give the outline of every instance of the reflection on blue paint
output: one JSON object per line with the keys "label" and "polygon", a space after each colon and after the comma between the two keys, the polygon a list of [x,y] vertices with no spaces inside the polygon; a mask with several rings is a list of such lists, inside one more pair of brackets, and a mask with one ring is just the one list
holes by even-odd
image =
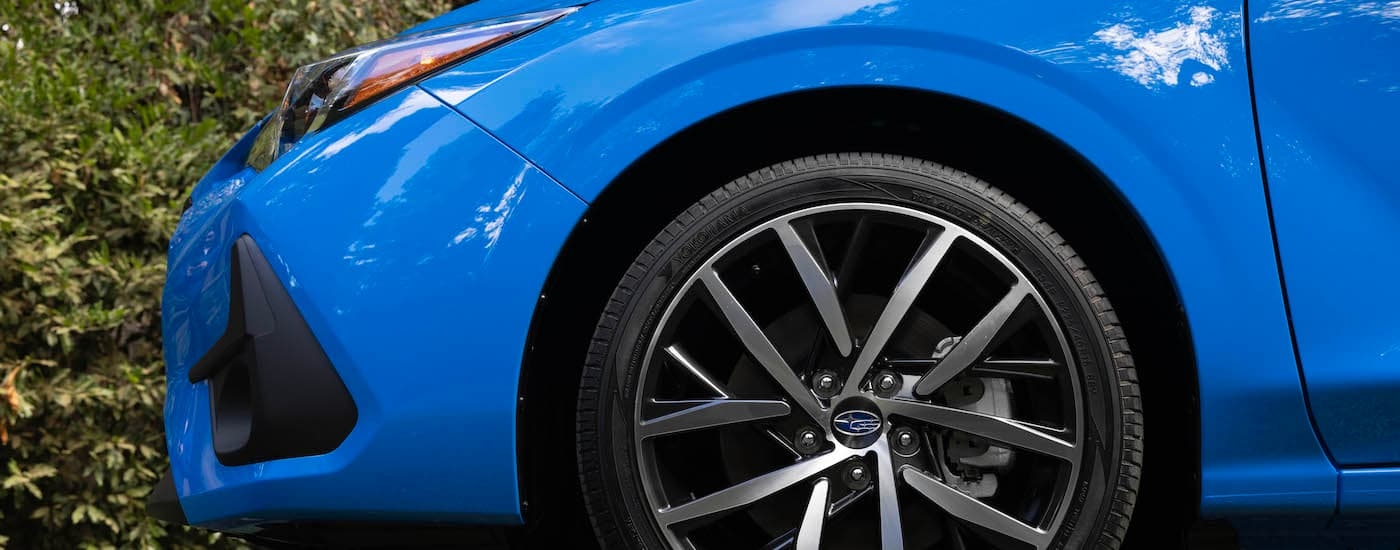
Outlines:
{"label": "reflection on blue paint", "polygon": [[1208,6],[1192,6],[1187,11],[1185,19],[1165,28],[1140,30],[1128,23],[1118,22],[1094,33],[1094,39],[1121,53],[1100,54],[1099,61],[1144,86],[1175,86],[1180,83],[1183,66],[1189,71],[1188,83],[1193,86],[1202,86],[1215,81],[1214,73],[1230,66],[1226,42],[1238,35],[1238,13],[1225,17],[1218,9]]}

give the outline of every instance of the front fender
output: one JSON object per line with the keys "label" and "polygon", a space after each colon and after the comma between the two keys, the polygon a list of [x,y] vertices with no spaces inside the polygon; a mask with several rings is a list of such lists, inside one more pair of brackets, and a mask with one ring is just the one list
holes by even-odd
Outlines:
{"label": "front fender", "polygon": [[[232,153],[214,169],[172,237],[162,315],[168,380],[165,423],[175,496],[190,524],[220,529],[244,529],[257,523],[300,520],[519,523],[521,519],[515,452],[518,373],[532,311],[551,262],[585,205],[481,130],[416,87],[405,88],[308,137],[260,173],[242,167],[242,157]],[[216,454],[212,433],[210,381],[190,382],[189,371],[225,333],[231,309],[231,246],[245,233],[258,245],[270,264],[266,284],[280,283],[359,409],[353,430],[332,452],[246,464],[225,464]]]}
{"label": "front fender", "polygon": [[[1336,475],[1309,422],[1290,339],[1259,170],[1239,4],[1217,1],[1128,4],[1098,0],[1068,4],[1013,0],[957,3],[908,0],[848,0],[813,3],[802,0],[655,0],[596,3],[518,42],[427,80],[423,86],[527,157],[583,199],[591,201],[635,160],[681,130],[740,105],[791,91],[843,86],[896,86],[937,92],[980,102],[1021,119],[1057,137],[1099,169],[1131,205],[1156,242],[1180,294],[1194,339],[1202,409],[1202,511],[1210,516],[1269,510],[1330,514],[1336,503]],[[1147,422],[1171,421],[1162,413]]]}

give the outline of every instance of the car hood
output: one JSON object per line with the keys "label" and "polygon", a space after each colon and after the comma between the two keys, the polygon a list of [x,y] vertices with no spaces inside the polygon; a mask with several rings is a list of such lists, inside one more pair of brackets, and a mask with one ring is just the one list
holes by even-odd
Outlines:
{"label": "car hood", "polygon": [[416,32],[487,19],[591,3],[596,0],[479,0],[407,29],[404,33]]}

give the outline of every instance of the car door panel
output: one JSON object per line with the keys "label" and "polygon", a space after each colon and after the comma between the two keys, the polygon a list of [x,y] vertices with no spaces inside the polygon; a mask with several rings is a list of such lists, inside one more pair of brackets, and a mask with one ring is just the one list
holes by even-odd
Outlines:
{"label": "car door panel", "polygon": [[1395,249],[1400,239],[1400,141],[1396,130],[1400,125],[1400,2],[1268,0],[1248,3],[1252,70],[1259,130],[1283,274],[1306,388],[1317,427],[1335,462],[1344,466],[1400,463],[1400,374],[1400,286],[1394,284],[1400,261]]}

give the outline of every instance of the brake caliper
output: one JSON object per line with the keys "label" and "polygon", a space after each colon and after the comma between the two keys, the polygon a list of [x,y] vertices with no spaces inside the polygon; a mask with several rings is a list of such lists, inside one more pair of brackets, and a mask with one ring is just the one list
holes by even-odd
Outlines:
{"label": "brake caliper", "polygon": [[[946,431],[938,439],[938,461],[949,484],[976,498],[992,497],[997,491],[997,475],[993,472],[1008,469],[1014,461],[1014,452],[1008,448],[994,445],[985,438],[957,431]],[[1006,379],[963,376],[952,380],[939,390],[948,406],[1000,418],[1013,418],[1011,383]],[[961,338],[949,337],[940,342],[932,358],[941,359]]]}

